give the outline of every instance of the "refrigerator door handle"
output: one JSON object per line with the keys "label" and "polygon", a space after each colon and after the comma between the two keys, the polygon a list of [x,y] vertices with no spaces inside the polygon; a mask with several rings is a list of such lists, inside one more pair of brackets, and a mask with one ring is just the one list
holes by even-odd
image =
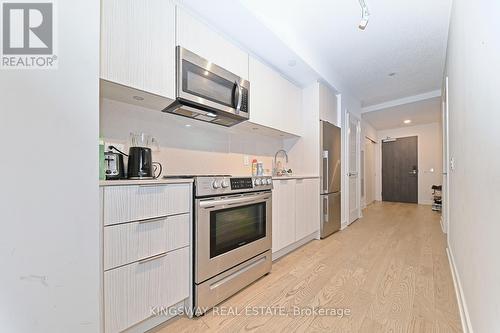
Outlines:
{"label": "refrigerator door handle", "polygon": [[329,177],[329,169],[328,171],[329,163],[329,152],[328,150],[324,150],[323,153],[323,164],[326,160],[326,167],[325,164],[323,166],[323,191],[326,192],[328,191]]}
{"label": "refrigerator door handle", "polygon": [[328,223],[329,221],[329,200],[328,196],[324,196],[323,201],[324,199],[323,207],[324,205],[323,213],[324,223]]}

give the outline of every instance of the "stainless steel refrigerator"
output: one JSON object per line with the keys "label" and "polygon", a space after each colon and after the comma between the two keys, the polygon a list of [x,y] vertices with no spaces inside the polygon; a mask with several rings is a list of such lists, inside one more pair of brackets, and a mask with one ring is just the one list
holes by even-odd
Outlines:
{"label": "stainless steel refrigerator", "polygon": [[339,230],[341,226],[341,129],[338,127],[325,121],[320,121],[321,159],[320,163],[321,167],[321,188],[320,192],[321,206],[321,238],[324,238]]}

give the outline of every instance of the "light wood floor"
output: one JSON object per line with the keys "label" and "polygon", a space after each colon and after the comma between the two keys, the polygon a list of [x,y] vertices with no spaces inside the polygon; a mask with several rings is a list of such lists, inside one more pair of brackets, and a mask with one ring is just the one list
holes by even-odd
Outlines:
{"label": "light wood floor", "polygon": [[198,319],[177,318],[171,321],[155,332],[295,332],[461,332],[460,322],[452,278],[445,248],[445,237],[440,230],[439,215],[431,211],[430,207],[395,203],[375,203],[365,210],[362,218],[343,231],[335,234],[322,241],[313,241],[274,263],[272,272],[221,304],[225,307],[233,307],[241,310],[250,306],[266,306],[290,308],[297,307],[347,308],[352,314],[342,318],[334,316],[269,316],[217,315],[211,312]]}

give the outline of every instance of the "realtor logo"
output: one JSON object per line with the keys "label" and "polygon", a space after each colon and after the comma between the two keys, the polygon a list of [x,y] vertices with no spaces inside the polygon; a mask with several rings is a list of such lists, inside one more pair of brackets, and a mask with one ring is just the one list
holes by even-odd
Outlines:
{"label": "realtor logo", "polygon": [[2,53],[1,66],[3,69],[52,68],[56,68],[56,64],[57,57],[54,53],[54,3],[51,1],[24,3],[11,1],[2,1]]}

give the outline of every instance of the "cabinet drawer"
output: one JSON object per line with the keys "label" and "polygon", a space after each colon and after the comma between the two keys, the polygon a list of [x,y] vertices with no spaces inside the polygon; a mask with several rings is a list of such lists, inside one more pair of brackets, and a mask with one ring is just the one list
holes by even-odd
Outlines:
{"label": "cabinet drawer", "polygon": [[189,245],[190,214],[182,214],[156,219],[108,226],[104,227],[104,269],[106,270],[169,251]]}
{"label": "cabinet drawer", "polygon": [[104,225],[107,225],[154,218],[177,214],[186,213],[190,211],[191,199],[191,184],[170,184],[168,185],[145,185],[123,186],[110,186],[104,188],[104,213],[103,217]]}
{"label": "cabinet drawer", "polygon": [[119,332],[152,316],[151,309],[158,307],[169,307],[189,297],[189,246],[168,253],[161,257],[153,258],[114,269],[104,273],[104,305],[105,333]]}

